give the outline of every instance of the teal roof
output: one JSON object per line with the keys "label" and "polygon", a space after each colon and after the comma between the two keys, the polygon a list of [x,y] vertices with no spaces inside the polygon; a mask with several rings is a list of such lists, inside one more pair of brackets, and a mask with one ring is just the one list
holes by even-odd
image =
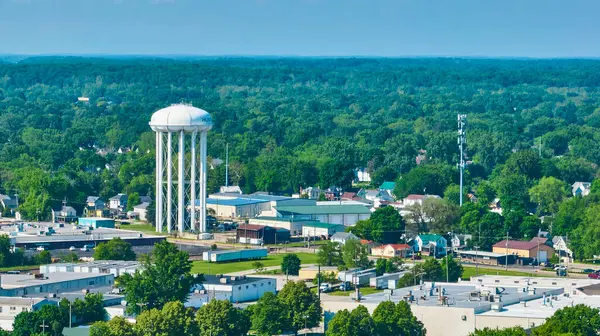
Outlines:
{"label": "teal roof", "polygon": [[393,190],[395,187],[395,182],[386,181],[385,180],[379,188],[379,189],[386,190]]}
{"label": "teal roof", "polygon": [[432,241],[434,242],[438,241],[441,237],[440,235],[434,234],[422,234],[417,236],[422,240],[422,241],[424,245]]}
{"label": "teal roof", "polygon": [[317,222],[313,223],[307,223],[302,226],[307,227],[324,228],[329,229],[338,227],[342,227],[345,225],[337,224],[324,223],[320,222]]}
{"label": "teal roof", "polygon": [[302,215],[316,215],[339,214],[371,214],[370,210],[366,206],[358,205],[318,205],[314,206],[279,206],[275,209],[281,213],[297,214]]}

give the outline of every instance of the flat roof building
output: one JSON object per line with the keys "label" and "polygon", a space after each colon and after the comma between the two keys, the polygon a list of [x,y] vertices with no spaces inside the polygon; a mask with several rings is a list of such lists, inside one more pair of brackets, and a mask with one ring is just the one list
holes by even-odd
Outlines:
{"label": "flat roof building", "polygon": [[365,220],[369,218],[371,213],[369,207],[361,205],[316,205],[314,206],[280,206],[276,209],[278,217],[289,218],[293,217],[298,220],[308,220],[317,221],[325,223],[345,225],[346,226],[354,226],[358,220]]}
{"label": "flat roof building", "polygon": [[124,274],[134,274],[136,270],[141,270],[142,267],[140,262],[136,261],[116,261],[101,260],[84,263],[62,263],[43,265],[40,266],[40,273],[44,274],[55,273],[88,273],[111,274],[117,277]]}
{"label": "flat roof building", "polygon": [[216,292],[225,293],[229,300],[234,303],[243,302],[255,301],[262,297],[267,292],[276,293],[277,279],[254,277],[218,275],[204,275],[205,281],[197,287],[201,290],[205,290],[209,294]]}
{"label": "flat roof building", "polygon": [[69,291],[74,291],[96,287],[112,286],[114,283],[114,275],[108,274],[59,272],[36,275],[4,275],[0,278],[1,282],[0,287],[0,296],[7,296],[12,297],[30,295],[36,295],[46,293],[57,293]]}
{"label": "flat roof building", "polygon": [[493,252],[481,251],[473,251],[470,250],[466,251],[457,251],[457,253],[460,257],[462,262],[483,264],[492,265],[510,265],[514,264],[518,258],[518,256],[513,254],[497,253]]}
{"label": "flat roof building", "polygon": [[303,225],[302,232],[302,236],[307,237],[323,237],[326,239],[330,238],[333,235],[339,232],[345,232],[345,226],[341,224],[336,224],[317,222],[307,222]]}
{"label": "flat roof building", "polygon": [[[211,198],[207,198],[207,209],[214,211],[215,217],[228,218],[251,218],[259,216],[262,212],[269,212],[271,208],[270,202],[262,199],[250,199],[242,198],[224,199],[209,197]],[[197,201],[196,206],[199,210],[199,201]]]}

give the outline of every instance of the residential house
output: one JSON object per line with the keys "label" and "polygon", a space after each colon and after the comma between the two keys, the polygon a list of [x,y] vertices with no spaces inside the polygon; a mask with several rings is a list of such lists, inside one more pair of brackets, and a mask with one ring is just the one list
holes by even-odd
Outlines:
{"label": "residential house", "polygon": [[103,209],[105,206],[105,202],[98,196],[88,196],[86,202],[86,207],[89,209]]}
{"label": "residential house", "polygon": [[467,241],[471,240],[473,238],[472,235],[468,234],[453,234],[451,238],[451,246],[453,251],[456,252],[460,250],[463,250],[467,245]]}
{"label": "residential house", "polygon": [[140,203],[150,203],[152,202],[152,198],[149,196],[141,196],[140,199]]}
{"label": "residential house", "polygon": [[492,252],[497,253],[512,254],[517,255],[522,258],[532,259],[541,262],[545,262],[554,255],[554,249],[546,243],[545,238],[540,237],[536,237],[530,241],[503,240],[497,243],[492,246]]}
{"label": "residential house", "polygon": [[112,210],[120,211],[124,211],[125,210],[127,206],[127,202],[128,198],[126,194],[120,193],[109,199],[109,208]]}
{"label": "residential house", "polygon": [[498,214],[502,215],[503,210],[502,210],[499,198],[495,198],[489,205],[490,212],[498,213]]}
{"label": "residential house", "polygon": [[411,194],[409,195],[403,199],[403,203],[404,207],[416,205],[418,205],[422,206],[424,201],[427,199],[435,198],[436,199],[440,199],[441,197],[437,195],[427,195]]}
{"label": "residential house", "polygon": [[340,200],[343,190],[339,187],[333,186],[324,191],[324,192],[326,199],[330,201],[336,201]]}
{"label": "residential house", "polygon": [[137,214],[138,219],[143,221],[147,221],[147,209],[150,203],[148,202],[144,202],[140,204],[133,207],[133,211],[136,215]]}
{"label": "residential house", "polygon": [[305,196],[309,199],[318,199],[319,195],[321,194],[322,190],[316,187],[309,187],[305,189],[301,189],[300,192],[301,195],[307,195]]}
{"label": "residential house", "polygon": [[387,181],[385,181],[380,185],[379,190],[387,192],[390,196],[393,196],[393,192],[395,188],[396,184],[395,182]]}
{"label": "residential house", "polygon": [[52,209],[52,222],[55,223],[70,223],[77,222],[78,219],[76,211],[73,207],[64,205],[61,208],[57,209]]}
{"label": "residential house", "polygon": [[447,240],[443,236],[436,234],[421,234],[416,236],[412,242],[413,251],[427,255],[437,257],[446,255],[447,244]]}
{"label": "residential house", "polygon": [[415,159],[416,164],[419,165],[423,163],[427,162],[427,151],[423,149],[421,149]]}
{"label": "residential house", "polygon": [[342,193],[341,200],[344,201],[348,201],[357,200],[358,198],[358,193],[356,192],[346,191]]}
{"label": "residential house", "polygon": [[368,253],[370,254],[372,253],[372,249],[375,248],[379,247],[383,244],[369,240],[364,239],[360,239],[360,243],[368,248]]}
{"label": "residential house", "polygon": [[556,253],[562,258],[567,258],[567,261],[572,261],[573,256],[573,252],[568,247],[566,238],[562,236],[557,236],[552,238],[553,248],[554,248]]}
{"label": "residential house", "polygon": [[377,247],[371,248],[371,256],[390,258],[395,257],[405,258],[411,254],[411,250],[410,245],[406,244],[388,244]]}
{"label": "residential house", "polygon": [[355,169],[355,177],[354,181],[357,183],[362,182],[371,182],[371,178],[370,174],[367,170],[367,168],[362,167],[364,168],[359,168]]}
{"label": "residential house", "polygon": [[349,240],[358,240],[359,238],[353,234],[348,232],[336,232],[336,233],[332,235],[330,239],[332,242],[336,242],[342,245],[346,244]]}
{"label": "residential house", "polygon": [[572,193],[574,197],[578,196],[583,197],[588,195],[591,191],[591,183],[589,182],[575,182],[572,186]]}

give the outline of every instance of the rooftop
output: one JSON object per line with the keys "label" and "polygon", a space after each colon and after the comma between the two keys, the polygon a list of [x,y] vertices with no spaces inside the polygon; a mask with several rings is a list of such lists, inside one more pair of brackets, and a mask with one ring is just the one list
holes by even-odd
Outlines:
{"label": "rooftop", "polygon": [[461,255],[478,256],[485,257],[497,258],[502,257],[506,257],[506,254],[498,253],[483,251],[463,250],[464,251],[459,251],[457,252]]}
{"label": "rooftop", "polygon": [[[258,199],[250,199],[240,198],[230,199],[206,198],[207,204],[230,206],[240,206],[256,204],[262,203],[269,202],[268,200]],[[198,206],[200,205],[199,200],[196,200],[195,205]]]}
{"label": "rooftop", "polygon": [[80,273],[59,272],[55,273],[44,274],[44,278],[36,278],[32,275],[2,275],[1,279],[1,287],[4,289],[12,289],[52,283],[68,281],[81,280],[85,279],[109,276],[111,274],[87,273]]}
{"label": "rooftop", "polygon": [[277,207],[277,211],[281,213],[291,214],[308,215],[315,215],[338,214],[370,214],[370,211],[368,207],[361,205],[316,205],[314,206],[283,206]]}
{"label": "rooftop", "polygon": [[396,182],[386,181],[382,183],[382,184],[379,188],[379,189],[388,190],[393,190],[395,187]]}
{"label": "rooftop", "polygon": [[14,306],[31,306],[39,303],[45,300],[44,298],[32,298],[12,297],[0,297],[0,305],[5,306],[9,305]]}
{"label": "rooftop", "polygon": [[344,225],[340,224],[334,224],[318,222],[313,222],[315,223],[306,223],[302,225],[305,227],[324,228],[328,229],[333,228],[340,227],[344,227]]}
{"label": "rooftop", "polygon": [[203,285],[221,285],[221,278],[228,278],[228,284],[233,284],[237,285],[248,284],[264,280],[271,280],[276,281],[276,279],[256,277],[238,276],[233,276],[223,275],[220,277],[217,275],[204,275],[205,282],[204,280]]}
{"label": "rooftop", "polygon": [[524,250],[530,250],[533,248],[538,246],[538,242],[536,241],[525,241],[507,240],[503,240],[493,245],[493,247],[507,248],[511,249]]}

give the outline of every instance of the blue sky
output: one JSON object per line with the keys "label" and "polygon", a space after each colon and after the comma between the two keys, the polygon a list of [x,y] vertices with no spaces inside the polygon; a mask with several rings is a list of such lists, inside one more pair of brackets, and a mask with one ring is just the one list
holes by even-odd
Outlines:
{"label": "blue sky", "polygon": [[0,0],[0,53],[51,54],[163,54],[218,55],[354,56],[505,56],[528,57],[600,57],[599,0],[226,0]]}

